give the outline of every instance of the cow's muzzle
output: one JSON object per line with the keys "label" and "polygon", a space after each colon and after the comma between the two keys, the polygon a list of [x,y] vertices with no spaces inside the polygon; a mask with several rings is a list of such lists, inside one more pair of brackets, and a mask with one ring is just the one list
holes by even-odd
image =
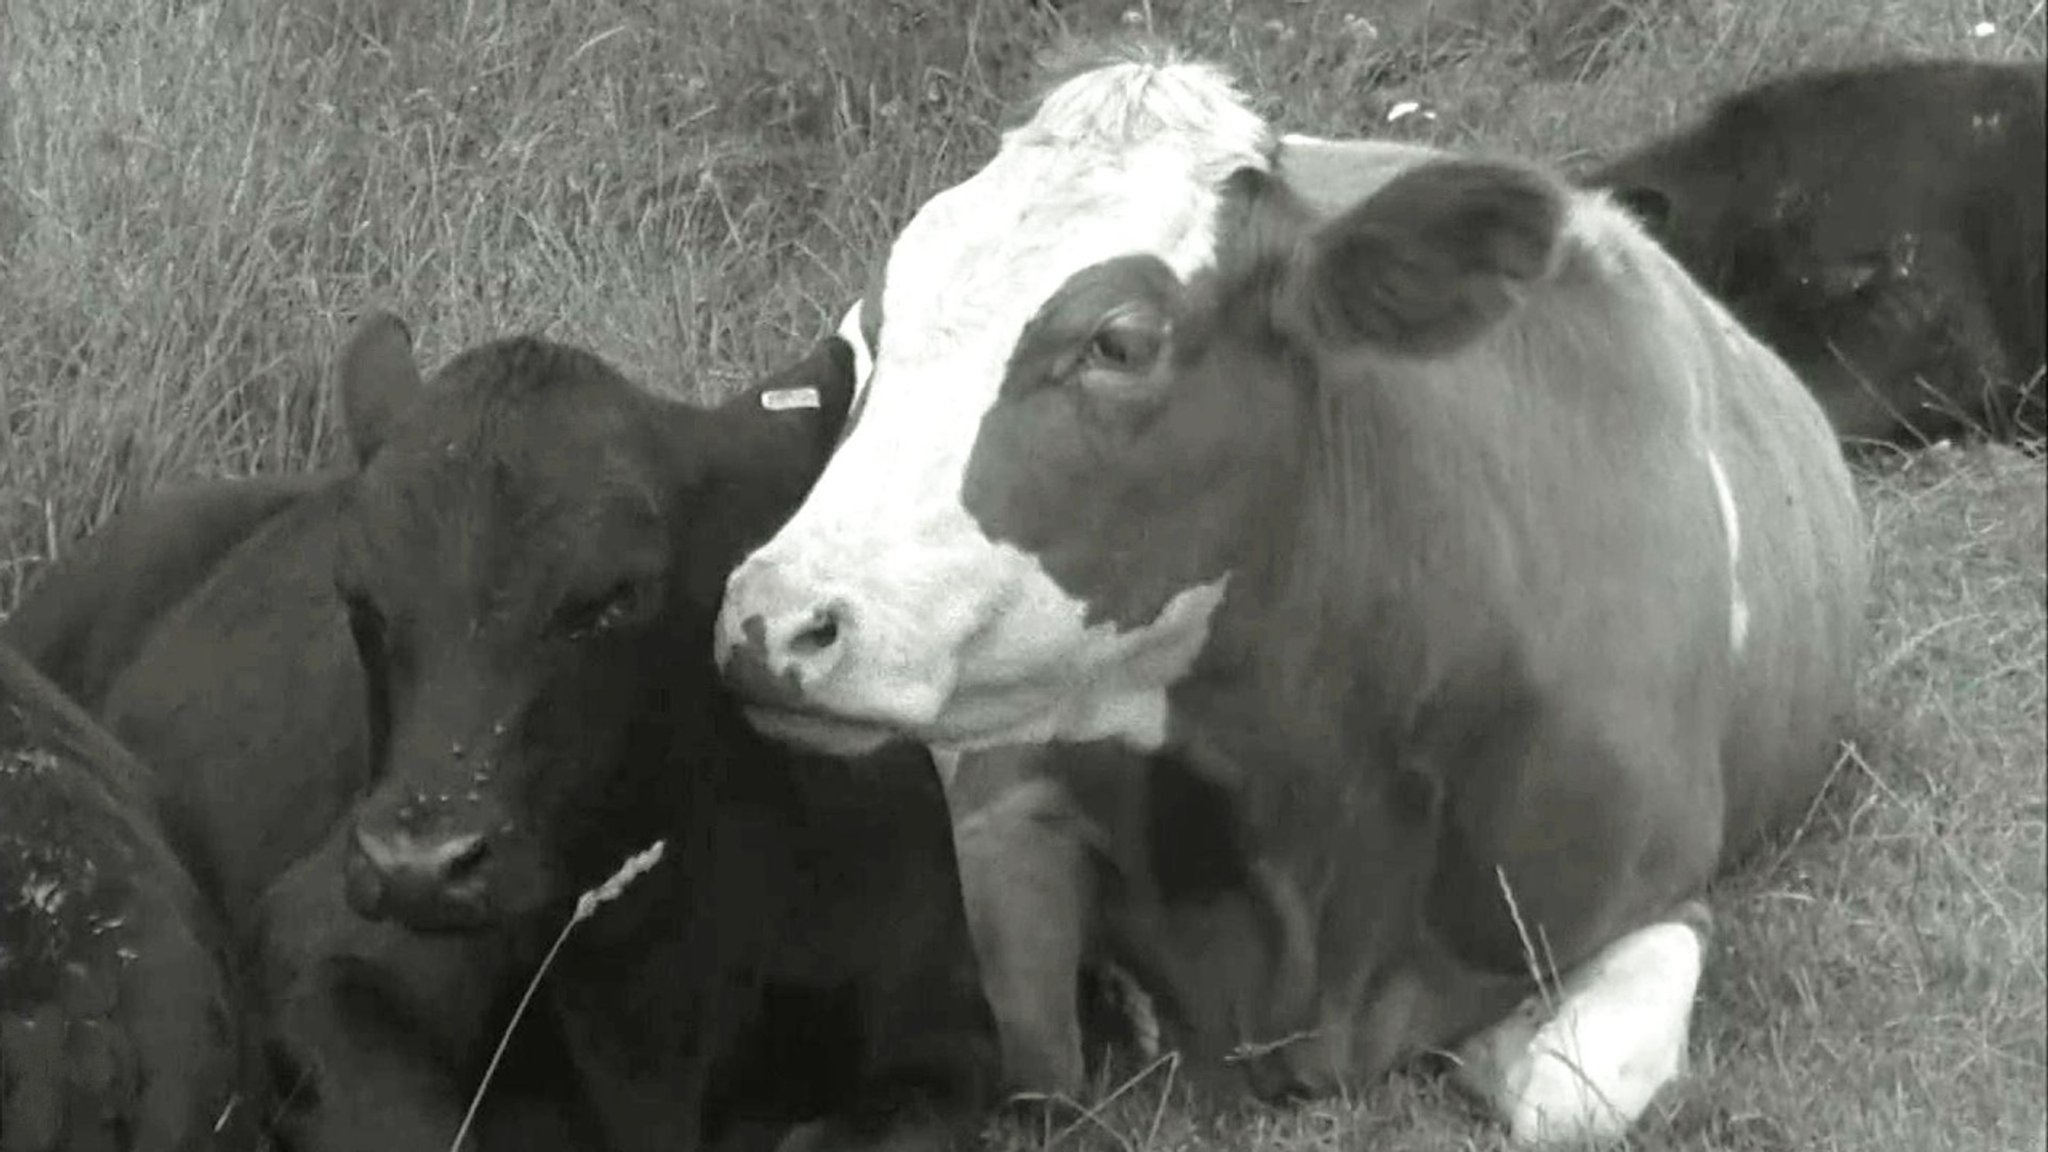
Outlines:
{"label": "cow's muzzle", "polygon": [[804,588],[775,563],[749,561],[731,576],[719,622],[717,659],[727,679],[743,697],[755,703],[785,707],[801,703],[811,691],[831,677],[857,642],[855,617],[847,601]]}

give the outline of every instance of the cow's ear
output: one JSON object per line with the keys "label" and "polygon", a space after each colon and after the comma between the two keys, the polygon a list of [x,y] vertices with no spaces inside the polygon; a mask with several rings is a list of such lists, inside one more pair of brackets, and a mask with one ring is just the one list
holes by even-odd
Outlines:
{"label": "cow's ear", "polygon": [[359,464],[366,462],[394,432],[407,409],[416,401],[424,386],[414,357],[410,332],[405,324],[389,312],[374,309],[358,317],[336,360],[336,380],[345,428]]}
{"label": "cow's ear", "polygon": [[1630,185],[1611,188],[1607,191],[1611,200],[1638,221],[1647,232],[1660,239],[1667,235],[1674,209],[1671,198],[1660,189],[1647,186]]}
{"label": "cow's ear", "polygon": [[1514,309],[1524,288],[1553,271],[1568,205],[1566,187],[1550,176],[1516,164],[1458,159],[1428,162],[1406,171],[1370,197],[1318,229],[1300,249],[1283,285],[1280,305],[1291,326],[1305,327],[1318,344],[1334,350],[1373,349],[1409,356],[1443,355],[1463,347]]}

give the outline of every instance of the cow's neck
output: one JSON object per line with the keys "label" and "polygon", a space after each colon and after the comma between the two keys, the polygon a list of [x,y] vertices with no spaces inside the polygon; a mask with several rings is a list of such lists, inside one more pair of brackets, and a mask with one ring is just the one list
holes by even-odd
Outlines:
{"label": "cow's neck", "polygon": [[1169,741],[1196,769],[1236,792],[1247,845],[1273,844],[1278,854],[1388,835],[1426,853],[1435,833],[1434,815],[1417,809],[1416,791],[1433,786],[1438,746],[1464,724],[1483,725],[1503,686],[1515,681],[1513,627],[1490,615],[1502,581],[1514,579],[1492,490],[1514,478],[1484,439],[1456,435],[1460,410],[1485,401],[1483,382],[1452,398],[1436,394],[1442,382],[1419,376],[1350,390],[1305,417],[1295,454],[1275,467],[1287,516],[1264,517],[1244,541],[1201,659],[1171,694]]}
{"label": "cow's neck", "polygon": [[1225,783],[1247,776],[1273,778],[1303,772],[1324,775],[1352,744],[1362,686],[1371,686],[1370,664],[1375,657],[1359,606],[1374,590],[1353,585],[1355,565],[1337,556],[1343,549],[1371,550],[1374,512],[1359,492],[1345,490],[1336,453],[1317,446],[1305,452],[1290,444],[1269,454],[1270,479],[1265,507],[1274,511],[1246,525],[1228,574],[1225,595],[1211,619],[1207,643],[1186,678],[1172,688],[1170,742],[1193,752],[1204,773]]}
{"label": "cow's neck", "polygon": [[[1382,446],[1377,459],[1365,463],[1367,444],[1319,441],[1300,457],[1287,499],[1274,506],[1295,509],[1291,518],[1268,517],[1236,566],[1203,655],[1172,692],[1168,748],[1232,793],[1240,847],[1262,884],[1248,892],[1275,923],[1302,922],[1306,938],[1286,947],[1275,937],[1277,967],[1264,1027],[1273,1036],[1341,1030],[1332,1052],[1350,1051],[1348,1006],[1362,1002],[1364,988],[1428,964],[1423,907],[1438,860],[1443,796],[1430,744],[1441,735],[1440,712],[1486,678],[1474,671],[1498,655],[1481,649],[1495,633],[1481,620],[1438,619],[1459,590],[1424,586],[1444,558],[1389,558],[1440,531],[1450,540],[1485,528],[1467,521],[1404,531],[1403,519],[1443,500],[1414,474],[1418,460]],[[1361,1025],[1357,1058],[1382,1063],[1404,1042],[1404,1024]]]}

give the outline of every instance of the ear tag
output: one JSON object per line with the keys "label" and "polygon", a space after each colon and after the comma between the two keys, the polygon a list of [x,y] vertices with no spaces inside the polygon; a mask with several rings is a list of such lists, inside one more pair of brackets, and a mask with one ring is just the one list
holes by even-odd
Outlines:
{"label": "ear tag", "polygon": [[761,406],[767,411],[782,411],[800,409],[816,409],[821,407],[821,399],[818,391],[814,386],[783,389],[774,389],[763,392],[761,396]]}

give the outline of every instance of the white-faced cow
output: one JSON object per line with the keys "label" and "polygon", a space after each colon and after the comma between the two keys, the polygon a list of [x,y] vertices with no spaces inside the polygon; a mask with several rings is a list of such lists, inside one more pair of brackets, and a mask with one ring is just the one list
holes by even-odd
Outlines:
{"label": "white-faced cow", "polygon": [[[796,515],[730,576],[716,650],[760,726],[821,748],[856,749],[901,732],[953,751],[1032,742],[1106,740],[1186,766],[1225,818],[1201,821],[1237,875],[1200,906],[1170,907],[1153,933],[1214,980],[1201,1050],[1253,1056],[1254,1083],[1316,1093],[1380,1074],[1408,1055],[1463,1044],[1467,1072],[1521,1141],[1606,1134],[1627,1127],[1682,1065],[1705,942],[1699,896],[1716,871],[1809,804],[1826,774],[1854,675],[1865,593],[1864,525],[1825,417],[1793,376],[1618,208],[1539,169],[1404,146],[1281,140],[1211,66],[1124,58],[1054,86],[979,173],[926,202],[896,239],[868,314],[874,364],[859,418]],[[1541,1013],[1523,1010],[1533,968],[1563,975]],[[1025,824],[1007,842],[1034,852]]]}

